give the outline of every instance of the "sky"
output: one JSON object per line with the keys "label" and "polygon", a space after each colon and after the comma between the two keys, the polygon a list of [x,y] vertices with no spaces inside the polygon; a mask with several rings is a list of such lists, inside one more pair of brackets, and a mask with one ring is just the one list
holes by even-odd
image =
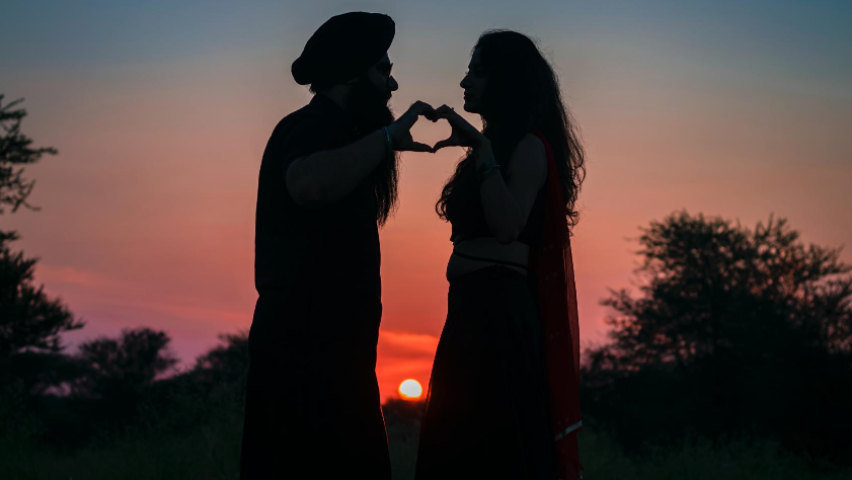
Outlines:
{"label": "sky", "polygon": [[[20,1],[0,0],[0,92],[9,100],[25,97],[24,134],[60,151],[26,170],[37,182],[30,202],[42,209],[0,216],[0,227],[23,236],[13,247],[39,258],[35,279],[50,295],[60,297],[88,326],[64,337],[71,353],[79,342],[143,325],[167,331],[173,340],[171,348],[187,368],[224,333],[249,329],[256,294],[252,284],[254,219],[258,169],[267,139],[279,119],[310,101],[310,93],[291,79],[289,68],[314,30],[332,15],[359,10],[390,14],[398,32],[389,52],[400,87],[390,104],[399,115],[416,100],[462,108],[461,80],[478,35],[489,28],[511,28],[535,37],[559,76],[564,98],[579,128],[587,154],[587,176],[577,205],[581,215],[573,241],[583,346],[606,342],[606,309],[599,304],[611,289],[632,288],[640,228],[682,209],[752,225],[771,216],[787,218],[806,243],[845,248],[842,259],[852,264],[852,2],[820,0],[609,1],[401,0],[367,1]],[[451,252],[450,227],[435,216],[434,204],[463,151],[447,148],[436,154],[403,155],[400,208],[381,233],[384,308],[377,371],[383,397],[393,397],[401,380],[412,377],[426,385],[446,312],[446,262]],[[430,145],[450,133],[445,125],[420,122],[413,136]]]}

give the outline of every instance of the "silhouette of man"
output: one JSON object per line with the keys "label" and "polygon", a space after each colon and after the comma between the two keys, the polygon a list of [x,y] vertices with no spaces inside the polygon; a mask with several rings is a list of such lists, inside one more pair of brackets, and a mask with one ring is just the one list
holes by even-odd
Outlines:
{"label": "silhouette of man", "polygon": [[246,390],[245,423],[242,442],[241,479],[282,479],[341,478],[390,479],[390,466],[386,434],[375,373],[376,349],[382,309],[381,298],[379,226],[384,224],[397,199],[397,151],[431,151],[430,146],[414,142],[408,131],[420,115],[432,115],[432,107],[419,101],[395,122],[387,103],[397,87],[387,53],[396,29],[392,18],[381,14],[354,12],[332,17],[315,32],[292,67],[293,78],[316,94],[309,104],[282,119],[269,138],[260,169],[256,216],[255,283],[259,295],[249,336],[250,366]]}

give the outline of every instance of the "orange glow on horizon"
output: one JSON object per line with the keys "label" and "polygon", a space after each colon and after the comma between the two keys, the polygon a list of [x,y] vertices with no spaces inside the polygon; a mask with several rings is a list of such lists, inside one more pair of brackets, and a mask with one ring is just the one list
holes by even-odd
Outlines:
{"label": "orange glow on horizon", "polygon": [[411,379],[405,379],[399,386],[398,391],[401,398],[408,400],[416,400],[422,397],[423,389],[421,385],[417,380]]}

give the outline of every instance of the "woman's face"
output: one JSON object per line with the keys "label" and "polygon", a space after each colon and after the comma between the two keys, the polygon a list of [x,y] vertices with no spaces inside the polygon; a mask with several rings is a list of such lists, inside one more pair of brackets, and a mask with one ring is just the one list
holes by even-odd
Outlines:
{"label": "woman's face", "polygon": [[464,110],[473,113],[482,113],[482,97],[486,81],[485,72],[481,63],[480,49],[476,48],[471,57],[467,72],[460,85],[464,90]]}

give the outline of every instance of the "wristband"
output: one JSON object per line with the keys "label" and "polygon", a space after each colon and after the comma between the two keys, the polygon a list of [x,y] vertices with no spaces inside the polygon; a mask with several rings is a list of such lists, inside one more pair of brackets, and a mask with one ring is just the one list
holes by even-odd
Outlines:
{"label": "wristband", "polygon": [[499,164],[494,163],[489,165],[484,165],[479,168],[476,173],[480,184],[484,182],[488,178],[496,174],[501,172],[501,168]]}
{"label": "wristband", "polygon": [[496,161],[495,157],[492,154],[485,158],[476,170],[477,177],[481,177],[489,168],[496,166],[499,167],[499,165]]}
{"label": "wristband", "polygon": [[499,165],[496,160],[492,153],[488,157],[483,160],[481,164],[478,168],[478,170],[483,170],[487,167],[495,165]]}
{"label": "wristband", "polygon": [[387,148],[387,149],[389,153],[393,151],[393,147],[391,138],[389,133],[389,129],[387,127],[383,127],[383,128],[385,135],[385,140]]}

